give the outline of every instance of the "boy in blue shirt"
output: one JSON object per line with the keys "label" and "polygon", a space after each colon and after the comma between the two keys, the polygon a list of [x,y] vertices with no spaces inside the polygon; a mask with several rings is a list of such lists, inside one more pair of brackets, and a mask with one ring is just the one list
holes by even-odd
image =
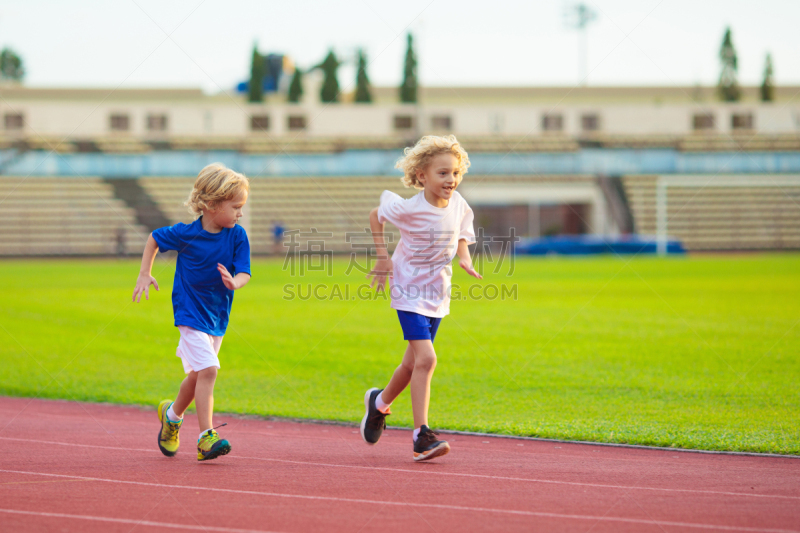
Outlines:
{"label": "boy in blue shirt", "polygon": [[138,303],[143,293],[148,300],[151,283],[158,291],[158,285],[151,272],[156,253],[175,249],[178,253],[172,297],[175,324],[181,335],[176,355],[181,358],[186,375],[175,400],[162,400],[157,410],[161,425],[158,440],[159,449],[165,456],[175,456],[179,446],[179,432],[186,409],[195,401],[200,431],[198,442],[198,460],[209,460],[231,452],[229,441],[220,438],[212,426],[213,390],[220,364],[218,354],[229,320],[234,291],[245,286],[250,279],[250,246],[245,230],[237,224],[249,194],[249,181],[245,176],[216,163],[202,169],[185,204],[197,218],[191,225],[181,223],[155,230],[149,237],[144,250],[141,267],[132,299]]}

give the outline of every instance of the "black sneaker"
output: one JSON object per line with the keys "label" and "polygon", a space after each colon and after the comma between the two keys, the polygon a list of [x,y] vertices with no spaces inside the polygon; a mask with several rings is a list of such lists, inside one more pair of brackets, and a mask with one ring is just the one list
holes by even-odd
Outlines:
{"label": "black sneaker", "polygon": [[422,425],[417,439],[414,443],[414,460],[419,461],[428,460],[437,457],[445,455],[451,450],[447,441],[436,439],[438,434],[425,425]]}
{"label": "black sneaker", "polygon": [[364,400],[366,411],[361,423],[360,428],[362,437],[366,443],[373,445],[377,443],[386,427],[385,418],[389,413],[384,414],[376,408],[376,399],[383,389],[372,388],[366,391]]}

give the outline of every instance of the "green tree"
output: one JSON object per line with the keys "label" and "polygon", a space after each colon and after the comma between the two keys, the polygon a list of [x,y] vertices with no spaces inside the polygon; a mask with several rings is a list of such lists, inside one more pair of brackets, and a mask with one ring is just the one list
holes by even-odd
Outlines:
{"label": "green tree", "polygon": [[738,101],[741,96],[741,91],[736,79],[738,68],[737,55],[732,42],[732,36],[730,27],[727,27],[719,54],[722,65],[722,69],[718,85],[718,94],[723,101]]}
{"label": "green tree", "polygon": [[301,98],[303,94],[302,79],[302,72],[300,68],[296,67],[289,87],[288,94],[288,101],[291,103],[299,103]]}
{"label": "green tree", "polygon": [[257,44],[254,44],[252,58],[251,71],[251,75],[248,87],[249,96],[248,97],[249,102],[263,102],[263,79],[266,73],[264,57],[260,55],[257,49]]}
{"label": "green tree", "polygon": [[22,60],[11,48],[4,48],[0,54],[0,79],[6,80],[21,81],[24,77],[25,73]]}
{"label": "green tree", "polygon": [[767,53],[764,71],[764,78],[760,89],[761,101],[770,102],[774,100],[774,91],[773,66],[771,54]]}
{"label": "green tree", "polygon": [[400,89],[400,102],[417,103],[417,98],[418,83],[417,76],[417,61],[413,49],[413,39],[410,33],[407,36],[407,48],[404,65],[403,80]]}
{"label": "green tree", "polygon": [[359,49],[358,56],[358,67],[356,81],[355,102],[368,103],[372,101],[370,90],[370,83],[366,71],[367,62],[363,50]]}
{"label": "green tree", "polygon": [[321,88],[320,97],[322,102],[331,103],[338,101],[339,91],[339,86],[337,76],[337,71],[341,63],[338,61],[332,49],[330,50],[324,61],[318,66],[322,70],[324,76]]}

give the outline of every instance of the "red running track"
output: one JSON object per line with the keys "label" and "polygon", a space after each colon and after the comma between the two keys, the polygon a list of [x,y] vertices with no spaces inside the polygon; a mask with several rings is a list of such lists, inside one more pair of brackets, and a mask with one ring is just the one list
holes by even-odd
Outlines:
{"label": "red running track", "polygon": [[173,459],[160,454],[156,442],[159,425],[156,414],[131,407],[0,397],[0,531],[177,531],[250,532],[363,531],[400,532],[501,531],[652,532],[699,531],[800,531],[800,459],[703,454],[653,449],[633,449],[448,434],[452,453],[427,463],[413,463],[409,431],[389,429],[376,447],[365,445],[354,427],[217,417],[216,423],[228,422],[222,433],[234,446],[231,455],[199,464],[195,455],[196,419],[187,416],[182,449]]}

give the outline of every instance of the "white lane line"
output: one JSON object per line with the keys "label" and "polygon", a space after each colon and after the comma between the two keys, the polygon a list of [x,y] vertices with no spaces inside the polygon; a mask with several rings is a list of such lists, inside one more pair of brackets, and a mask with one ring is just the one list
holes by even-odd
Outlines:
{"label": "white lane line", "polygon": [[[61,518],[83,520],[129,524],[141,526],[180,529],[184,529],[198,531],[198,525],[190,525],[129,519],[84,515],[78,515],[59,513],[28,511],[0,508],[0,513],[19,514],[24,515],[57,518]],[[204,531],[212,531],[226,533],[271,533],[264,530],[241,529],[203,525],[199,526]]]}
{"label": "white lane line", "polygon": [[419,470],[351,465],[341,465],[255,457],[238,456],[239,458],[266,461],[330,467],[377,470],[382,470],[394,472],[407,472],[417,474],[423,474],[466,477],[510,481],[566,485],[627,490],[642,490],[719,495],[800,500],[799,496],[757,494],[733,492],[693,489],[682,489],[634,486],[600,484],[579,482],[574,482],[529,478],[523,478],[462,473]]}
{"label": "white lane line", "polygon": [[0,472],[16,474],[75,479],[159,488],[193,490],[292,499],[319,501],[327,501],[368,505],[372,507],[378,506],[415,507],[445,510],[503,514],[536,517],[644,524],[678,527],[732,531],[776,533],[800,533],[798,530],[792,530],[768,528],[755,528],[736,526],[638,519],[634,518],[567,514],[531,511],[425,503],[414,503],[368,499],[293,494],[199,486],[175,485],[91,477],[0,469]]}
{"label": "white lane line", "polygon": [[[564,481],[530,478],[524,478],[450,472],[441,472],[418,469],[413,470],[409,469],[333,464],[269,458],[235,455],[230,455],[225,459],[243,459],[323,467],[359,469],[434,475],[463,477],[521,482],[552,484],[626,490],[642,490],[668,492],[719,495],[742,497],[769,498],[800,500],[800,496],[760,494],[696,489],[685,489],[616,485]],[[152,449],[138,449],[96,445],[92,445],[7,437],[0,437],[3,440],[10,440],[67,446],[95,448],[125,451],[160,453]]]}

